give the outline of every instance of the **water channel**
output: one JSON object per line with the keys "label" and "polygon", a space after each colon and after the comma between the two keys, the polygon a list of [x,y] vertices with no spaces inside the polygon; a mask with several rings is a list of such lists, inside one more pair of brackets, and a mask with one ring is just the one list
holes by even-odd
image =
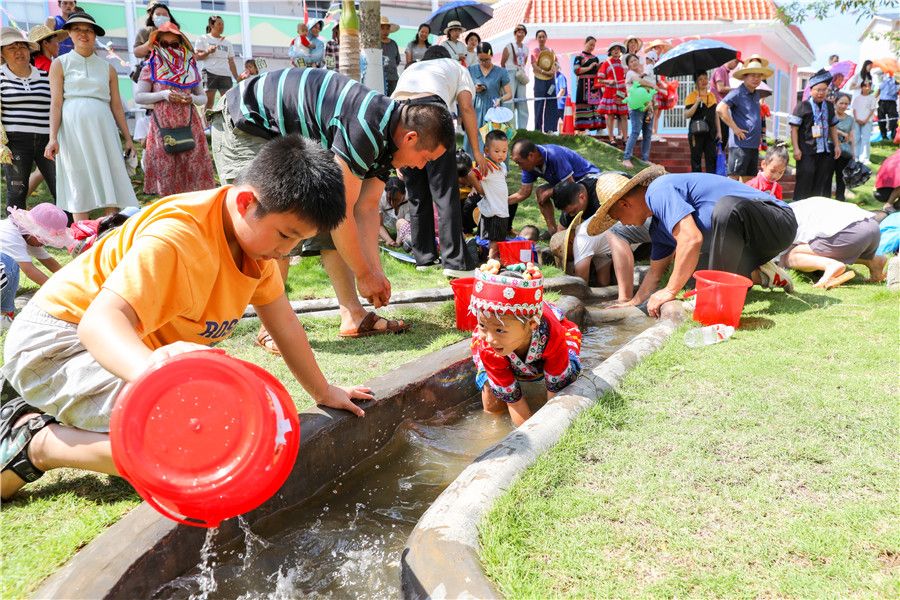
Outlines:
{"label": "water channel", "polygon": [[[152,598],[160,600],[194,598],[255,600],[264,599],[276,600],[303,597],[344,598],[400,598],[400,556],[411,530],[428,507],[459,473],[484,451],[504,438],[513,429],[508,415],[496,416],[482,412],[479,398],[469,401],[428,421],[404,423],[383,449],[328,486],[311,500],[276,515],[250,531],[241,543],[222,549],[207,559],[205,568],[196,568],[159,588]],[[650,325],[651,319],[637,318],[585,329],[582,362],[589,370]],[[541,394],[543,383],[526,389]]]}

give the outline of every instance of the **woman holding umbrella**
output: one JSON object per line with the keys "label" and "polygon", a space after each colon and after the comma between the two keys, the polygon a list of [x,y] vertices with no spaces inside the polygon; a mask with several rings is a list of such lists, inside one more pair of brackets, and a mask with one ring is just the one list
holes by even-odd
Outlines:
{"label": "woman holding umbrella", "polygon": [[602,118],[597,109],[600,99],[600,95],[594,86],[594,82],[600,66],[599,59],[593,54],[596,44],[596,39],[592,36],[588,36],[585,40],[582,53],[574,58],[574,72],[577,78],[575,100],[575,131],[583,131],[594,130],[602,128]]}

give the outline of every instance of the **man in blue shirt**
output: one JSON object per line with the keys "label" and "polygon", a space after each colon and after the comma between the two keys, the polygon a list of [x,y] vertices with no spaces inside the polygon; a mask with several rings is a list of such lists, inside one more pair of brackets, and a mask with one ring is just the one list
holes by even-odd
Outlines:
{"label": "man in blue shirt", "polygon": [[512,145],[510,156],[522,171],[522,185],[518,191],[509,196],[510,212],[510,223],[515,213],[515,208],[518,203],[525,200],[531,196],[534,182],[539,178],[546,180],[547,184],[539,186],[536,192],[536,196],[541,212],[551,235],[562,229],[557,223],[552,202],[554,185],[566,180],[581,182],[589,189],[593,187],[596,176],[600,174],[600,169],[569,148],[552,144],[539,145],[527,139],[519,139]]}
{"label": "man in blue shirt", "polygon": [[[77,5],[77,0],[57,0],[61,15],[52,16],[47,18],[46,26],[55,31],[62,29],[68,18],[76,11]],[[73,48],[73,41],[71,37],[67,37],[59,42],[59,48],[58,57],[70,52]]]}
{"label": "man in blue shirt", "polygon": [[878,121],[881,134],[883,139],[891,141],[895,138],[898,122],[898,110],[897,106],[898,94],[898,85],[895,79],[895,74],[889,73],[885,73],[876,95],[878,99]]}
{"label": "man in blue shirt", "polygon": [[730,91],[718,105],[716,111],[721,120],[729,127],[728,152],[728,175],[740,181],[757,175],[762,123],[759,101],[761,97],[757,90],[763,79],[773,76],[773,70],[767,66],[769,61],[757,55],[750,56],[743,67],[734,71],[732,77],[743,81],[741,85]]}
{"label": "man in blue shirt", "polygon": [[[627,225],[640,225],[650,216],[651,260],[650,269],[638,291],[628,304],[637,306],[647,301],[647,311],[658,317],[661,305],[674,299],[699,267],[744,275],[764,287],[781,287],[790,292],[794,287],[786,272],[771,261],[793,243],[798,223],[787,204],[770,195],[735,181],[711,174],[699,173],[665,175],[663,167],[651,166],[631,178],[615,173],[601,174],[596,184],[601,205],[588,226],[588,235],[598,235],[618,221]],[[657,291],[657,287],[673,254],[674,266],[666,287]]]}

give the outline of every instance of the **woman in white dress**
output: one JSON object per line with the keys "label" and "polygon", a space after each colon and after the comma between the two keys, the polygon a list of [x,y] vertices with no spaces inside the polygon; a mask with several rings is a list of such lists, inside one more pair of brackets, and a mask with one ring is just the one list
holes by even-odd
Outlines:
{"label": "woman in white dress", "polygon": [[127,125],[119,93],[117,73],[110,64],[94,54],[96,37],[106,34],[87,13],[75,13],[62,27],[68,31],[74,43],[74,50],[55,59],[50,68],[51,101],[49,141],[45,150],[45,157],[51,160],[57,159],[57,205],[73,214],[75,220],[86,220],[91,209],[104,208],[107,215],[117,213],[120,209],[138,204],[123,158],[122,146],[116,127],[125,139],[125,156],[131,157],[135,151]]}

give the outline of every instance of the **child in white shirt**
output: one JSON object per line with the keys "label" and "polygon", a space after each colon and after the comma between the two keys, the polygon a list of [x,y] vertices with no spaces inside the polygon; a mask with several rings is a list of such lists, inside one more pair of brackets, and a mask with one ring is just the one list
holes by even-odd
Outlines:
{"label": "child in white shirt", "polygon": [[484,154],[498,169],[483,175],[480,185],[483,191],[483,198],[479,201],[478,206],[481,216],[479,226],[479,233],[481,237],[489,241],[489,258],[499,259],[499,253],[498,242],[504,241],[509,230],[508,188],[506,180],[507,170],[505,163],[508,153],[508,139],[506,133],[501,130],[490,130],[485,137]]}

